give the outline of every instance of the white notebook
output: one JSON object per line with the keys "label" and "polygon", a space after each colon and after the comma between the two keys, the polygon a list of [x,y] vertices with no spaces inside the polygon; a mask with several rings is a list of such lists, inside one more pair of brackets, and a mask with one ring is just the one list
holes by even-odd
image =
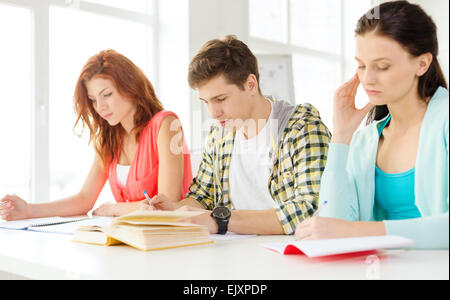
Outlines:
{"label": "white notebook", "polygon": [[237,234],[232,232],[228,232],[225,234],[210,234],[211,239],[215,241],[227,241],[241,239],[255,237],[258,235],[245,235]]}
{"label": "white notebook", "polygon": [[313,240],[297,241],[281,243],[266,243],[260,245],[266,248],[277,252],[281,254],[304,254],[309,257],[317,257],[359,252],[393,248],[402,248],[414,246],[414,241],[403,237],[385,235],[387,236],[377,236],[353,238],[327,239],[319,240]]}
{"label": "white notebook", "polygon": [[32,227],[27,230],[31,231],[35,231],[51,233],[68,234],[73,234],[81,226],[91,226],[108,227],[110,223],[114,220],[114,217],[107,217],[93,216],[95,217],[83,219],[76,221],[59,224],[47,226]]}
{"label": "white notebook", "polygon": [[0,223],[0,228],[7,229],[22,230],[35,231],[55,233],[72,234],[75,230],[77,228],[82,225],[96,225],[103,226],[108,223],[114,218],[110,217],[93,217],[91,218],[87,216],[77,216],[75,217],[58,217],[38,218],[21,220],[4,222]]}

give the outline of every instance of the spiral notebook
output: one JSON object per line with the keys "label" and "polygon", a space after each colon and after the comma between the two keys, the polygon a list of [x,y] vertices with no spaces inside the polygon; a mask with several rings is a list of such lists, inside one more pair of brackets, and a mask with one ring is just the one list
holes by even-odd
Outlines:
{"label": "spiral notebook", "polygon": [[[0,223],[0,228],[4,229],[25,230],[29,230],[33,231],[34,229],[69,223],[76,222],[89,219],[89,216],[77,216],[75,217],[55,217],[39,218],[11,221]],[[44,231],[43,229],[38,231]]]}

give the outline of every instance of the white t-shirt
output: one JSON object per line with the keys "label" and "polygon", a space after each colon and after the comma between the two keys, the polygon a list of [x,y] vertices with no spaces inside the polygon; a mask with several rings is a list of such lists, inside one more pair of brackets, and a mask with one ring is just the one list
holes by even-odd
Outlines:
{"label": "white t-shirt", "polygon": [[128,174],[131,167],[130,165],[121,165],[117,164],[117,177],[119,184],[120,184],[124,187],[125,187],[127,180]]}
{"label": "white t-shirt", "polygon": [[240,210],[263,210],[273,208],[275,203],[269,191],[268,185],[271,163],[269,155],[270,149],[270,140],[272,122],[271,122],[273,107],[271,102],[271,113],[263,129],[254,137],[250,139],[246,139],[242,130],[237,130],[235,139],[233,151],[231,159],[229,175],[230,197],[235,209]]}

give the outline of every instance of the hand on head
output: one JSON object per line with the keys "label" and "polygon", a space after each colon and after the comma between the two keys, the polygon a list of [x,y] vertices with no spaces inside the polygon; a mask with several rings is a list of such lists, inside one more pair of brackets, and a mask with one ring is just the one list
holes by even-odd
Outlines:
{"label": "hand on head", "polygon": [[334,95],[333,118],[333,142],[344,143],[349,143],[354,132],[356,131],[366,115],[374,106],[370,102],[361,109],[356,108],[355,99],[358,87],[360,85],[360,81],[356,73],[352,78],[337,89]]}

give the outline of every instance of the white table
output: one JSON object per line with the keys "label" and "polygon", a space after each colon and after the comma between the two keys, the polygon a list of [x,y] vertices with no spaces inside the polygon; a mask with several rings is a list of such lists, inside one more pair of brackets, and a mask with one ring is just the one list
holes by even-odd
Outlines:
{"label": "white table", "polygon": [[117,246],[107,247],[71,242],[71,236],[66,235],[0,229],[0,279],[15,278],[46,279],[176,279],[193,280],[200,279],[257,280],[302,279],[449,279],[449,250],[436,251],[402,250],[391,250],[379,252],[374,256],[360,256],[335,260],[323,259],[310,259],[302,255],[288,255],[284,256],[261,247],[260,243],[292,240],[293,236],[261,236],[237,240],[216,242],[213,244],[145,252],[126,246]]}

